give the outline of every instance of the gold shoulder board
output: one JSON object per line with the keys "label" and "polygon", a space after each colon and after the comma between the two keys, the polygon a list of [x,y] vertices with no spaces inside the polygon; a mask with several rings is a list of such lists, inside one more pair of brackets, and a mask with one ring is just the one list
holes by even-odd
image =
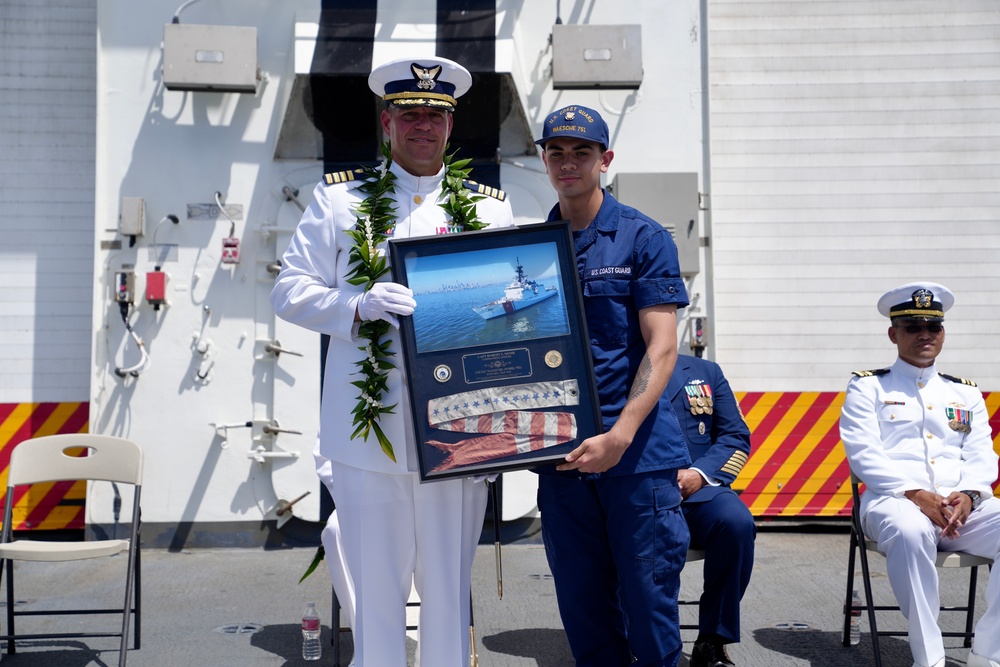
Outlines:
{"label": "gold shoulder board", "polygon": [[474,193],[491,197],[501,201],[505,200],[507,196],[505,192],[497,188],[481,184],[475,181],[469,180],[465,180],[463,183],[464,187],[474,192]]}
{"label": "gold shoulder board", "polygon": [[858,377],[864,377],[879,376],[887,374],[890,372],[890,368],[881,368],[883,369],[856,371],[852,374]]}
{"label": "gold shoulder board", "polygon": [[344,183],[359,179],[364,174],[364,170],[360,168],[357,169],[337,172],[328,173],[324,175],[324,182],[329,185]]}
{"label": "gold shoulder board", "polygon": [[969,379],[961,378],[953,376],[943,373],[939,373],[940,376],[952,382],[959,383],[973,387],[978,387],[977,383]]}

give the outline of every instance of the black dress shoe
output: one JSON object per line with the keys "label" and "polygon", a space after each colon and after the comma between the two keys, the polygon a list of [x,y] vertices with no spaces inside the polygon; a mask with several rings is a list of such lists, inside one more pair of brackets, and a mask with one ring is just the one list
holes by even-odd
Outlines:
{"label": "black dress shoe", "polygon": [[735,665],[729,658],[726,652],[724,644],[713,641],[704,641],[695,644],[693,649],[691,658],[689,663],[690,667],[735,667]]}

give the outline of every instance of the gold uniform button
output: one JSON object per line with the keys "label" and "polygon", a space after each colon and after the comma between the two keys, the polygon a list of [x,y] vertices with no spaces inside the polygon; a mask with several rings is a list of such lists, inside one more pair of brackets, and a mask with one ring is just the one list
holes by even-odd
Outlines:
{"label": "gold uniform button", "polygon": [[919,388],[923,388],[924,387],[924,383],[922,382],[918,382],[918,386]]}
{"label": "gold uniform button", "polygon": [[423,199],[420,195],[414,195],[413,199],[414,203],[418,205],[422,203]]}
{"label": "gold uniform button", "polygon": [[934,435],[932,434],[928,434],[927,438],[930,440],[930,439],[934,439]]}
{"label": "gold uniform button", "polygon": [[929,410],[934,410],[933,405],[928,405],[927,408]]}

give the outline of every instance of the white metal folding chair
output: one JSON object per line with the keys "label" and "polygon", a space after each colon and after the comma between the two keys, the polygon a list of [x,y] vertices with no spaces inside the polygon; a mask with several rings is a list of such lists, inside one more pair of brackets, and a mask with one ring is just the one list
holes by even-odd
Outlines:
{"label": "white metal folding chair", "polygon": [[[898,606],[874,604],[868,558],[868,553],[885,554],[878,550],[877,542],[864,536],[859,513],[860,502],[859,485],[862,481],[851,471],[853,506],[851,520],[850,550],[847,577],[846,598],[844,610],[843,646],[850,646],[850,623],[852,610],[867,611],[870,629],[875,665],[881,667],[881,654],[879,646],[879,637],[892,636],[907,636],[908,632],[878,630],[876,612],[890,610],[900,611]],[[965,627],[963,631],[941,631],[944,637],[962,637],[966,648],[970,647],[973,635],[978,573],[979,566],[992,566],[993,560],[962,552],[938,551],[936,562],[937,568],[970,568],[970,580],[967,603],[961,606],[942,606],[940,611],[952,611],[965,612]],[[853,596],[856,552],[860,559],[864,592],[863,604],[859,607],[853,603]]]}
{"label": "white metal folding chair", "polygon": [[[16,640],[56,638],[121,637],[119,667],[125,667],[130,618],[135,614],[134,649],[140,649],[141,596],[139,547],[140,499],[143,452],[135,443],[121,438],[89,434],[63,434],[26,440],[15,447],[10,458],[0,554],[0,577],[6,564],[7,633],[0,638],[6,640],[8,654],[16,653]],[[70,541],[45,541],[13,538],[12,517],[16,486],[69,480],[101,481],[133,485],[134,490],[129,537],[125,539]],[[120,608],[16,610],[14,602],[14,561],[54,562],[84,560],[117,555],[127,553],[124,605]],[[15,634],[15,618],[21,616],[56,616],[82,614],[122,614],[121,631],[29,634]],[[66,587],[72,587],[73,581],[66,581]]]}

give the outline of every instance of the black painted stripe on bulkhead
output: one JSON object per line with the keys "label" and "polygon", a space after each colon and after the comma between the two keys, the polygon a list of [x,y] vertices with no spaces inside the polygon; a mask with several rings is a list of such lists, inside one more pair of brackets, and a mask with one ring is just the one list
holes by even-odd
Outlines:
{"label": "black painted stripe on bulkhead", "polygon": [[378,102],[368,87],[367,78],[373,65],[373,45],[379,0],[321,0],[321,9],[317,36],[310,73],[311,99],[306,101],[314,124],[322,134],[324,172],[331,172],[377,161],[379,140],[381,135],[378,119]]}
{"label": "black painted stripe on bulkhead", "polygon": [[473,76],[473,85],[469,93],[461,98],[455,113],[455,126],[452,134],[451,145],[459,148],[458,157],[472,158],[473,180],[500,188],[499,167],[495,160],[500,136],[500,124],[505,115],[501,98],[502,82],[496,72],[496,0],[437,0],[436,52],[438,56],[454,60],[469,69]]}
{"label": "black painted stripe on bulkhead", "polygon": [[[379,0],[321,0],[321,11],[310,75],[311,97],[306,101],[308,114],[322,134],[324,171],[331,172],[377,162],[380,157],[378,147],[381,136],[379,119],[380,103],[367,87],[367,78],[373,63],[373,47]],[[473,158],[473,179],[499,188],[499,167],[494,160],[499,143],[501,119],[506,115],[501,97],[502,82],[495,72],[496,0],[437,0],[435,54],[459,62],[473,73],[473,86],[469,94],[459,100],[451,143],[452,149],[459,147],[459,158]]]}
{"label": "black painted stripe on bulkhead", "polygon": [[437,0],[437,18],[436,51],[437,55],[460,63],[474,73],[493,73],[495,67],[496,0]]}

